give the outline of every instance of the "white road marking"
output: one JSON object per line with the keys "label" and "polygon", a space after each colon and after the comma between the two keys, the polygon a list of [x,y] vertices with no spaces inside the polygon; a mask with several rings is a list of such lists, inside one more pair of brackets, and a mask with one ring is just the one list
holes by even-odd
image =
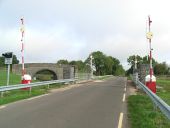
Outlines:
{"label": "white road marking", "polygon": [[123,113],[121,112],[119,117],[118,128],[122,128],[123,117]]}
{"label": "white road marking", "polygon": [[125,100],[126,94],[124,92],[122,101],[125,102]]}
{"label": "white road marking", "polygon": [[45,94],[43,95],[42,95],[34,97],[33,97],[26,100],[31,100],[43,97],[48,95],[50,94]]}
{"label": "white road marking", "polygon": [[124,89],[125,93],[126,91],[126,86]]}
{"label": "white road marking", "polygon": [[6,107],[7,106],[0,106],[0,109],[2,109]]}

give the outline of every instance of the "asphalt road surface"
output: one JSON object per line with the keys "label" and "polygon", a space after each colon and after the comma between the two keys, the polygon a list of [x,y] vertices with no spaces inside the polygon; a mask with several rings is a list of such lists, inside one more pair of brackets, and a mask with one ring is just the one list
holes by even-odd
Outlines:
{"label": "asphalt road surface", "polygon": [[126,128],[126,106],[124,102],[125,101],[126,83],[126,78],[120,77],[115,77],[103,81],[99,81],[82,84],[78,86],[73,88],[60,91],[54,91],[44,96],[29,99],[9,104],[5,106],[0,106],[0,128],[122,128]]}

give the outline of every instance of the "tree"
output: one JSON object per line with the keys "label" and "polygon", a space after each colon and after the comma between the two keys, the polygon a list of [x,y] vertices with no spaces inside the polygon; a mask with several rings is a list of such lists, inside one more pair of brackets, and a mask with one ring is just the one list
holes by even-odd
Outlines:
{"label": "tree", "polygon": [[71,65],[75,65],[78,70],[78,71],[83,72],[86,70],[86,66],[84,62],[82,60],[78,60],[76,61],[72,61],[68,63]]}
{"label": "tree", "polygon": [[124,70],[122,65],[118,65],[116,69],[115,74],[117,76],[121,75],[125,75],[125,70]]}
{"label": "tree", "polygon": [[15,64],[19,64],[19,60],[17,59],[16,55],[13,55],[13,59],[12,63]]}
{"label": "tree", "polygon": [[[150,64],[149,56],[144,56],[142,59],[141,63],[144,64]],[[159,63],[153,58],[152,59],[152,63],[153,67],[157,64]]]}
{"label": "tree", "polygon": [[154,68],[154,73],[157,75],[164,75],[168,74],[169,70],[168,65],[167,66],[166,62],[164,62],[162,63],[156,64]]}
{"label": "tree", "polygon": [[[19,60],[18,60],[16,55],[14,53],[13,56],[12,64],[19,64]],[[2,56],[0,56],[0,67],[5,66],[5,58]]]}
{"label": "tree", "polygon": [[66,65],[70,63],[66,60],[63,59],[59,60],[58,59],[57,64]]}
{"label": "tree", "polygon": [[117,71],[119,64],[120,66],[120,61],[118,59],[114,58],[112,58],[113,60],[112,73],[114,75],[116,75],[116,69]]}
{"label": "tree", "polygon": [[142,63],[142,57],[141,57],[138,55],[131,55],[133,56],[129,56],[127,60],[128,64],[132,66],[136,65],[135,64],[135,57],[137,61],[137,64],[138,66],[141,61]]}
{"label": "tree", "polygon": [[120,75],[124,74],[125,71],[124,70],[122,65],[121,65],[119,60],[111,56],[107,56],[100,51],[95,51],[97,52],[92,52],[86,60],[85,62],[87,63],[90,62],[90,57],[92,54],[93,58],[93,65],[95,66],[96,70],[95,74],[98,75],[112,75],[110,74],[116,75]]}
{"label": "tree", "polygon": [[0,57],[0,67],[4,66],[5,64],[4,65],[5,59],[5,58],[1,56]]}
{"label": "tree", "polygon": [[[96,69],[96,75],[104,75],[104,72],[105,58],[106,57],[102,52],[99,51],[91,53],[91,55],[92,55],[94,59],[93,58],[93,63]],[[90,54],[89,57],[90,59]]]}
{"label": "tree", "polygon": [[[135,56],[137,60],[137,68],[139,68],[140,64],[149,64],[150,63],[149,58],[148,56],[140,57],[142,56],[136,55],[131,55],[133,56],[129,56],[127,60],[127,61],[130,66],[130,67],[126,72],[127,76],[128,75],[133,73],[133,68],[135,64]],[[152,63],[153,67],[157,64],[157,62],[153,57],[152,59]]]}
{"label": "tree", "polygon": [[109,56],[106,56],[104,65],[105,69],[104,67],[105,73],[105,74],[109,75],[113,73],[113,66],[114,64],[113,57]]}

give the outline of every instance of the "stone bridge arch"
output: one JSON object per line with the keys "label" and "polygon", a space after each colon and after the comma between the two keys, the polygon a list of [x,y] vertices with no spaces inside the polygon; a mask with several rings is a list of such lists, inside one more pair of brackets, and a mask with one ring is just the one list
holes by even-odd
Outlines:
{"label": "stone bridge arch", "polygon": [[[43,68],[45,69],[42,69],[32,72],[32,78],[36,79],[34,78],[38,79],[38,75],[41,74],[42,74],[46,75],[42,72],[46,72],[51,73],[47,75],[51,75],[50,74],[52,75],[51,79],[53,80],[57,80],[58,79],[57,74],[56,72],[48,68]],[[50,79],[49,78],[49,80],[50,80]]]}
{"label": "stone bridge arch", "polygon": [[[25,69],[27,74],[30,74],[32,78],[34,77],[36,73],[43,70],[47,70],[51,72],[57,79],[65,79],[74,78],[75,74],[75,71],[74,66],[66,65],[59,65],[52,63],[29,63],[25,64]],[[12,70],[13,73],[17,74],[21,74],[22,69],[22,65],[20,64],[14,64]]]}

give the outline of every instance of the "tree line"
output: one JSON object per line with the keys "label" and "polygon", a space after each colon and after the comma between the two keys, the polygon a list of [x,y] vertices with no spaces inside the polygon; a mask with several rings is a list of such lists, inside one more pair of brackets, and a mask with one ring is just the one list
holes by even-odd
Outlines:
{"label": "tree line", "polygon": [[85,60],[85,61],[80,60],[76,61],[74,61],[76,60],[70,61],[63,59],[57,61],[57,64],[66,64],[75,65],[77,68],[79,72],[90,72],[90,57],[92,54],[93,60],[92,60],[94,72],[95,75],[123,75],[125,74],[125,70],[124,70],[122,65],[121,65],[119,60],[118,59],[111,56],[108,56],[103,53],[104,52],[99,51],[95,51],[95,52],[90,53],[88,57]]}
{"label": "tree line", "polygon": [[[109,56],[100,51],[97,51],[90,53],[88,57],[84,60],[86,61],[79,60],[75,60],[69,61],[66,59],[62,59],[57,61],[57,64],[74,65],[78,71],[79,72],[90,72],[91,68],[90,67],[90,57],[92,54],[93,58],[93,62],[92,60],[94,72],[95,75],[128,75],[133,73],[133,69],[135,62],[135,57],[137,60],[137,68],[139,68],[140,64],[149,64],[149,57],[147,56],[142,57],[138,55],[132,55],[127,58],[127,61],[130,66],[130,67],[126,72],[123,68],[123,67],[120,62],[119,59],[115,58],[116,57]],[[170,75],[170,69],[169,65],[165,62],[160,63],[153,58],[152,58],[154,73],[156,75]],[[0,67],[5,67],[5,58],[2,56],[0,56]],[[13,55],[13,64],[19,64],[19,61],[16,55]]]}
{"label": "tree line", "polygon": [[[89,72],[91,71],[90,62],[90,58],[91,54],[93,57],[93,61],[92,59],[94,74],[97,75],[123,75],[125,74],[125,70],[124,70],[122,65],[121,65],[119,60],[117,58],[110,56],[105,55],[103,52],[99,51],[95,51],[95,52],[90,53],[88,57],[84,60],[86,61],[79,60],[75,60],[69,61],[66,59],[61,59],[57,61],[57,64],[73,65],[75,66],[79,73],[80,72]],[[4,67],[6,65],[4,64],[5,58],[3,56],[0,56],[0,67]],[[16,55],[13,55],[13,64],[19,64],[19,60],[17,59]]]}
{"label": "tree line", "polygon": [[[133,73],[133,68],[135,64],[135,57],[137,60],[137,68],[141,67],[140,66],[140,64],[148,64],[150,63],[149,58],[149,56],[146,56],[142,57],[138,55],[134,56],[136,55],[131,55],[133,56],[129,56],[127,60],[127,61],[130,66],[130,67],[126,72],[127,76],[128,75]],[[165,62],[160,63],[153,58],[152,59],[154,74],[157,75],[170,75],[170,69],[169,65]]]}

